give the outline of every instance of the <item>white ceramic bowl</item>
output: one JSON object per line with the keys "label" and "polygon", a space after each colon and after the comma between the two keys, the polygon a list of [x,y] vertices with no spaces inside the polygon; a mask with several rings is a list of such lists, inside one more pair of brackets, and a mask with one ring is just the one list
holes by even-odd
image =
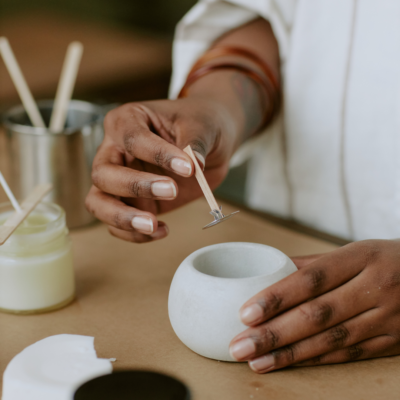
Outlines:
{"label": "white ceramic bowl", "polygon": [[183,261],[176,272],[171,285],[168,304],[170,321],[175,332],[182,342],[196,353],[209,358],[225,361],[234,361],[229,354],[229,344],[232,339],[246,328],[239,319],[239,309],[247,300],[260,291],[298,270],[293,262],[282,252],[272,247],[254,243],[234,242],[213,245],[201,249],[194,252]]}

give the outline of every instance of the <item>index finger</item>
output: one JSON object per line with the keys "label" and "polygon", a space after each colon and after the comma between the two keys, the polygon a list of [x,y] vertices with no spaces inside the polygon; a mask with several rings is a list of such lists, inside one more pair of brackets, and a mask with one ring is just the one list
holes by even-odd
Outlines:
{"label": "index finger", "polygon": [[280,281],[260,292],[245,303],[240,310],[240,318],[245,325],[254,326],[265,321],[270,319],[276,315],[293,307],[341,285],[350,280],[364,268],[366,262],[365,257],[361,257],[357,258],[353,249],[354,245],[351,244],[327,254]]}
{"label": "index finger", "polygon": [[143,106],[128,104],[108,113],[104,121],[106,135],[112,134],[112,139],[118,147],[133,157],[158,166],[162,168],[173,172],[185,177],[190,177],[194,172],[193,164],[189,156],[171,142],[165,139],[152,132],[150,128],[154,123],[153,119],[157,119],[150,110]]}

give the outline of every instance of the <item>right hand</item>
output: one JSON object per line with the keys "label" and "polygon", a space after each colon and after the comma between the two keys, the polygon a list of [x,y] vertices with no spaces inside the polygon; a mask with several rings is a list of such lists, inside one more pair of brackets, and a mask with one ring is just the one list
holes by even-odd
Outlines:
{"label": "right hand", "polygon": [[104,121],[105,137],[94,160],[92,177],[93,185],[86,199],[86,207],[95,217],[107,224],[112,235],[128,241],[141,243],[164,238],[169,233],[166,224],[158,221],[156,215],[176,208],[202,195],[201,190],[195,178],[187,179],[194,174],[194,165],[190,158],[182,149],[191,144],[201,166],[205,166],[205,176],[212,189],[217,187],[222,181],[227,173],[230,158],[238,145],[237,130],[232,117],[221,103],[199,98],[185,98],[177,100],[163,100],[138,103],[128,103],[108,113]]}

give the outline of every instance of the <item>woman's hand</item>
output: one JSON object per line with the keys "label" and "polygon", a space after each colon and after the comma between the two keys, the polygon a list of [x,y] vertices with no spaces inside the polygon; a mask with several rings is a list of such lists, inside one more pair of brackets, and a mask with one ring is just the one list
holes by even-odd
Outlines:
{"label": "woman's hand", "polygon": [[[186,179],[193,175],[194,167],[190,157],[181,150],[190,144],[205,169],[205,175],[212,189],[220,184],[227,173],[229,160],[240,143],[257,131],[269,106],[269,97],[258,83],[245,74],[229,70],[215,71],[205,75],[191,85],[187,98],[176,100],[165,100],[126,104],[107,114],[105,121],[105,138],[93,163],[93,186],[86,200],[87,209],[99,219],[109,225],[110,232],[117,237],[134,242],[145,242],[165,237],[169,233],[166,224],[157,221],[156,214],[171,210],[200,196],[201,190],[195,179]],[[279,77],[280,66],[279,49],[270,24],[264,19],[258,18],[224,35],[215,42],[213,46],[239,46],[252,52],[269,64],[275,75]],[[230,62],[247,63],[242,57],[228,57]]]}
{"label": "woman's hand", "polygon": [[88,210],[99,219],[108,225],[110,233],[125,240],[141,243],[163,238],[168,234],[168,227],[163,223],[157,221],[156,214],[171,210],[201,196],[201,190],[195,179],[187,179],[194,174],[194,166],[190,158],[182,149],[191,144],[200,163],[204,166],[206,157],[205,175],[212,189],[219,185],[226,175],[230,158],[238,145],[237,129],[234,124],[234,120],[221,103],[196,97],[178,100],[165,100],[126,104],[108,113],[105,119],[105,138],[94,160],[92,177],[93,185],[87,197],[86,204]]}
{"label": "woman's hand", "polygon": [[300,270],[264,290],[245,303],[240,312],[241,319],[249,328],[232,340],[230,347],[232,356],[239,361],[249,361],[250,368],[256,372],[263,373],[293,365],[314,365],[340,363],[357,360],[400,354],[400,240],[369,240],[350,244],[326,254],[292,259]]}

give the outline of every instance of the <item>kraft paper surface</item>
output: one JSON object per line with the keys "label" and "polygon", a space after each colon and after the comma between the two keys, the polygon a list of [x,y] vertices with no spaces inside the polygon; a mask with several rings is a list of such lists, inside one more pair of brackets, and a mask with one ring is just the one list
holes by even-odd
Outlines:
{"label": "kraft paper surface", "polygon": [[[258,375],[252,372],[245,363],[226,363],[203,358],[185,347],[175,335],[170,325],[167,310],[168,291],[174,273],[183,259],[198,248],[221,242],[238,241],[258,242],[276,247],[289,255],[297,255],[330,251],[336,246],[281,227],[243,211],[226,222],[206,231],[201,229],[211,218],[206,202],[202,199],[160,218],[169,224],[170,234],[167,239],[149,244],[137,245],[122,241],[111,236],[104,225],[98,224],[71,233],[74,248],[77,288],[77,299],[69,306],[59,311],[33,316],[19,316],[0,314],[0,371],[1,375],[11,359],[29,345],[48,336],[65,333],[94,336],[97,355],[102,358],[117,358],[113,369],[144,369],[162,372],[177,377],[189,386],[194,400],[224,400],[263,399],[283,400],[346,399],[400,399],[400,357],[385,358],[338,365],[284,369],[265,375]],[[224,204],[224,212],[229,213],[236,210]]]}

